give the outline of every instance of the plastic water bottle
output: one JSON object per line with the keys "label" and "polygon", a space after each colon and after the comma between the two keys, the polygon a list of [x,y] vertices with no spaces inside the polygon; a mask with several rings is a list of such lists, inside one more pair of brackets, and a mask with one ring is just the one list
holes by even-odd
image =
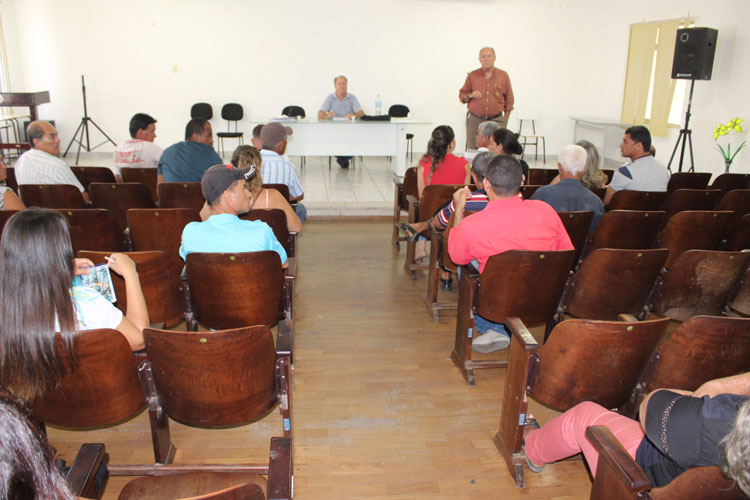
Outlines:
{"label": "plastic water bottle", "polygon": [[379,116],[381,113],[382,102],[380,94],[378,94],[376,98],[375,105],[375,114]]}

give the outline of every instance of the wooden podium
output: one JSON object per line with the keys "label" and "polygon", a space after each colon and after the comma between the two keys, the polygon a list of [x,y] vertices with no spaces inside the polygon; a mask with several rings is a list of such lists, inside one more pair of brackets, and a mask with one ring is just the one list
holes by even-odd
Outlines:
{"label": "wooden podium", "polygon": [[[50,102],[49,90],[40,92],[26,93],[0,93],[0,106],[7,107],[28,107],[30,120],[31,122],[38,120],[37,106],[46,103]],[[18,149],[23,150],[31,148],[28,143],[4,143],[0,142],[0,149]],[[18,138],[21,131],[17,120],[21,117],[8,118],[13,124],[15,131],[16,138]]]}

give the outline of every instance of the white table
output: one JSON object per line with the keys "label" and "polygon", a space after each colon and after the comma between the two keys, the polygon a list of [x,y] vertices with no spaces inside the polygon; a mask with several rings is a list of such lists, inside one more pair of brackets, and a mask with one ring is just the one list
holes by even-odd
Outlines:
{"label": "white table", "polygon": [[[618,148],[617,147],[622,140],[624,131],[633,124],[623,123],[618,121],[595,117],[570,117],[575,121],[574,144],[581,140],[587,140],[596,146],[602,159],[602,164],[599,168],[616,168],[622,165],[624,161]],[[610,161],[608,166],[607,162],[608,157]]]}
{"label": "white table", "polygon": [[[288,138],[287,156],[393,156],[392,167],[393,173],[398,176],[403,176],[407,167],[406,160],[406,135],[408,126],[419,125],[430,125],[430,122],[396,118],[389,121],[356,121],[307,119],[279,122],[293,129],[293,135]],[[251,124],[266,123],[270,120],[251,120]]]}

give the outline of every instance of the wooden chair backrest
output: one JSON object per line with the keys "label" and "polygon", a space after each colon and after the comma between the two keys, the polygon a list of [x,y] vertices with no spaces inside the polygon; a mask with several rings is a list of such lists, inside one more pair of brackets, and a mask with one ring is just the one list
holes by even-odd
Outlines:
{"label": "wooden chair backrest", "polygon": [[74,252],[85,250],[117,252],[125,249],[123,234],[115,216],[111,211],[104,209],[57,209],[67,220]]}
{"label": "wooden chair backrest", "polygon": [[603,201],[606,194],[607,187],[589,187],[588,189],[598,196]]}
{"label": "wooden chair backrest", "polygon": [[425,221],[434,216],[437,211],[452,200],[453,193],[464,185],[451,185],[433,184],[424,188],[421,199],[419,201],[419,208],[418,217],[419,221]]}
{"label": "wooden chair backrest", "polygon": [[581,266],[571,278],[561,305],[566,312],[578,318],[602,320],[617,320],[620,314],[629,314],[637,316],[643,311],[655,282],[669,253],[666,249],[652,249],[638,250],[601,248],[591,252],[584,260]]}
{"label": "wooden chair backrest", "polygon": [[121,232],[127,228],[127,210],[133,208],[155,208],[155,206],[148,188],[143,184],[139,183],[100,183],[92,182],[88,188],[93,208],[104,208],[113,212],[120,226]]}
{"label": "wooden chair backrest", "polygon": [[291,203],[291,196],[290,191],[288,185],[284,184],[262,184],[262,188],[274,189],[284,196],[288,203]]}
{"label": "wooden chair backrest", "polygon": [[579,259],[589,233],[589,229],[594,215],[592,211],[573,211],[569,212],[557,212],[574,246],[575,251],[573,263],[577,263]]}
{"label": "wooden chair backrest", "polygon": [[750,189],[737,189],[726,193],[717,204],[715,210],[720,211],[734,211],[727,228],[727,233],[733,233],[738,223],[741,218],[750,213]]}
{"label": "wooden chair backrest", "polygon": [[71,170],[84,187],[84,189],[88,191],[88,185],[93,182],[112,183],[117,182],[114,173],[109,168],[101,166],[71,166]]}
{"label": "wooden chair backrest", "polygon": [[534,185],[547,185],[559,174],[558,170],[554,169],[533,168],[529,168],[529,172],[527,182],[527,184]]}
{"label": "wooden chair backrest", "polygon": [[667,273],[662,276],[662,285],[658,287],[650,300],[652,310],[661,315],[668,316],[679,321],[684,321],[691,317],[699,315],[719,316],[729,298],[734,287],[750,264],[750,252],[726,252],[699,250],[689,250],[679,256]]}
{"label": "wooden chair backrest", "polygon": [[20,211],[14,210],[0,210],[0,237],[2,234],[2,232],[8,220],[14,215]]}
{"label": "wooden chair backrest", "polygon": [[[141,252],[123,252],[135,262],[149,315],[149,319],[153,323],[167,322],[172,323],[178,321],[183,315],[179,292],[181,267],[176,267],[168,255],[162,251],[143,251]],[[116,305],[124,314],[127,310],[127,299],[124,279],[116,273],[112,272],[111,276],[117,300]],[[90,259],[97,265],[106,264],[105,256],[109,256],[111,252],[79,251],[77,257]]]}
{"label": "wooden chair backrest", "polygon": [[722,196],[734,189],[747,189],[750,185],[750,174],[734,173],[720,174],[712,183],[710,188],[715,189],[720,189],[722,192]]}
{"label": "wooden chair backrest", "polygon": [[641,377],[644,393],[660,388],[672,388],[693,391],[707,381],[750,371],[750,319],[714,316],[695,316],[682,323],[654,352],[655,366]]}
{"label": "wooden chair backrest", "polygon": [[736,293],[732,299],[730,305],[731,308],[746,316],[750,316],[750,268],[744,274],[741,280],[740,286],[737,289]]}
{"label": "wooden chair backrest", "polygon": [[274,234],[279,242],[284,248],[289,257],[293,257],[292,250],[290,243],[290,236],[287,224],[286,216],[283,210],[279,209],[253,209],[239,217],[244,220],[258,220],[266,223],[273,230]]}
{"label": "wooden chair backrest", "polygon": [[33,206],[56,209],[65,208],[87,208],[86,204],[79,189],[76,186],[64,184],[26,184],[18,186],[21,199],[28,208]]}
{"label": "wooden chair backrest", "polygon": [[598,248],[643,249],[652,247],[660,226],[661,221],[664,216],[664,211],[645,211],[617,210],[608,212],[602,217],[587,242],[583,257],[588,253]]}
{"label": "wooden chair backrest", "polygon": [[732,251],[746,249],[750,249],[750,214],[748,214],[739,219],[736,225],[729,235],[726,247],[726,250],[730,250]]}
{"label": "wooden chair backrest", "polygon": [[710,189],[680,189],[670,192],[663,207],[666,213],[662,223],[662,228],[672,216],[678,212],[690,210],[712,210],[718,201],[721,194],[720,190]]}
{"label": "wooden chair backrest", "polygon": [[146,349],[161,403],[169,417],[186,425],[203,428],[210,428],[247,423],[267,413],[277,403],[276,372],[276,353],[272,334],[266,326],[252,326],[238,329],[204,332],[189,332],[149,329],[144,330]]}
{"label": "wooden chair backrest", "polygon": [[614,175],[615,171],[611,169],[600,169],[602,173],[604,173],[607,177],[606,185],[610,184]]}
{"label": "wooden chair backrest", "polygon": [[655,320],[636,322],[579,320],[569,320],[559,323],[552,331],[545,344],[539,348],[531,363],[529,378],[530,393],[540,402],[557,409],[566,410],[583,401],[593,401],[607,408],[613,408],[627,401],[645,364],[669,323],[669,317]]}
{"label": "wooden chair backrest", "polygon": [[645,191],[622,190],[616,192],[606,207],[607,211],[616,210],[640,210],[647,211],[660,210],[666,200],[667,192]]}
{"label": "wooden chair backrest", "polygon": [[123,182],[139,182],[147,186],[152,196],[152,199],[155,203],[158,199],[157,185],[158,173],[156,168],[125,167],[120,170]]}
{"label": "wooden chair backrest", "polygon": [[272,251],[241,253],[189,253],[186,260],[187,278],[198,321],[211,328],[219,329],[258,325],[272,326],[277,322],[281,314],[283,277],[279,255]]}
{"label": "wooden chair backrest", "polygon": [[510,250],[491,257],[479,277],[479,293],[475,295],[475,312],[495,323],[504,323],[507,317],[519,317],[527,326],[546,322],[552,318],[560,299],[564,285],[574,257],[574,250],[558,251],[540,251]]}
{"label": "wooden chair backrest", "polygon": [[127,220],[134,251],[160,250],[165,252],[180,271],[185,264],[179,254],[183,229],[189,222],[200,222],[200,216],[198,210],[187,208],[181,208],[161,209],[128,209],[127,214]]}
{"label": "wooden chair backrest", "polygon": [[157,185],[157,189],[160,208],[189,208],[200,211],[205,202],[199,182],[178,182],[168,183],[164,182]]}
{"label": "wooden chair backrest", "polygon": [[684,189],[693,189],[702,190],[706,189],[712,175],[711,173],[683,172],[676,172],[671,174],[667,187],[667,193],[671,193],[677,190]]}
{"label": "wooden chair backrest", "polygon": [[669,268],[677,257],[685,251],[694,249],[717,250],[732,216],[732,212],[704,211],[683,211],[672,216],[664,228],[657,237],[656,246],[666,248],[671,252],[664,267]]}
{"label": "wooden chair backrest", "polygon": [[416,198],[418,197],[418,187],[417,174],[418,166],[407,168],[402,183],[401,198],[398,202],[400,210],[407,211],[409,210],[409,204],[407,198],[410,195]]}
{"label": "wooden chair backrest", "polygon": [[[147,476],[132,480],[121,490],[118,500],[132,500],[164,498],[183,499],[220,499],[249,498],[253,500],[267,500],[264,492],[267,488],[267,480],[259,474],[245,473],[223,473],[203,471],[194,471],[186,474],[169,474],[161,476]],[[238,491],[251,495],[237,497],[228,495],[234,492],[236,488],[242,488]],[[253,496],[259,491],[261,496]]]}
{"label": "wooden chair backrest", "polygon": [[538,184],[533,184],[529,185],[521,185],[521,195],[524,200],[530,199],[538,189],[544,185]]}
{"label": "wooden chair backrest", "polygon": [[[439,235],[440,241],[440,245],[439,264],[443,267],[451,271],[456,271],[458,267],[452,260],[448,251],[448,240],[450,232],[454,225],[454,213],[451,213],[445,229],[441,235]],[[466,211],[465,209],[463,216],[467,217],[476,211]]]}
{"label": "wooden chair backrest", "polygon": [[[63,427],[79,429],[112,425],[136,414],[146,405],[137,373],[137,360],[124,336],[116,330],[103,329],[77,332],[72,349],[77,359],[77,365],[64,378],[60,386],[51,390],[31,403],[34,414],[43,422]],[[58,334],[58,353],[65,360],[65,352],[60,335]]]}
{"label": "wooden chair backrest", "polygon": [[18,186],[15,175],[15,171],[13,167],[7,167],[7,171],[6,184],[9,187],[14,190],[14,192],[18,193]]}

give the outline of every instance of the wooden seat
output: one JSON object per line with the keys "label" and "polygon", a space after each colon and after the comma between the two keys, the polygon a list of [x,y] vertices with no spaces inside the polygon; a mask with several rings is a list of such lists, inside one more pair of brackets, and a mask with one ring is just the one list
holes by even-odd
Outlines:
{"label": "wooden seat", "polygon": [[547,336],[556,323],[563,320],[564,314],[569,314],[577,318],[600,320],[616,320],[620,314],[628,314],[641,318],[648,312],[647,303],[650,294],[666,260],[668,253],[667,249],[634,250],[601,248],[590,253],[575,274],[569,277],[564,290],[553,322],[548,323]]}
{"label": "wooden seat", "polygon": [[25,184],[18,186],[21,199],[26,207],[40,207],[57,209],[68,208],[88,208],[79,189],[75,186],[66,184]]}
{"label": "wooden seat", "polygon": [[409,203],[406,196],[412,196],[415,200],[418,195],[417,172],[418,167],[410,167],[404,174],[402,182],[394,181],[395,187],[394,202],[393,225],[392,242],[398,250],[400,247],[400,241],[408,241],[408,235],[404,236],[400,236],[400,231],[397,225],[401,220],[401,213],[405,211],[408,216],[409,207]]}
{"label": "wooden seat", "polygon": [[[180,299],[180,272],[182,267],[176,267],[172,260],[166,252],[160,251],[125,252],[135,263],[146,303],[151,324],[165,323],[170,327],[182,321],[183,317],[182,305]],[[112,272],[111,276],[117,300],[116,305],[123,313],[127,313],[127,303],[125,283],[124,279],[116,273]],[[77,256],[81,258],[88,258],[98,265],[107,263],[105,257],[112,252],[79,251]]]}
{"label": "wooden seat", "polygon": [[291,196],[289,188],[286,184],[263,184],[261,188],[274,189],[284,196],[288,203],[292,204]]}
{"label": "wooden seat", "polygon": [[[464,185],[436,185],[425,186],[423,191],[421,200],[417,200],[415,196],[408,195],[407,199],[409,203],[409,213],[408,222],[412,223],[426,221],[430,219],[435,215],[437,211],[452,200],[453,193]],[[412,280],[416,280],[416,271],[427,269],[428,265],[420,265],[415,262],[415,244],[409,240],[407,243],[407,251],[405,261],[405,271],[410,274]],[[429,230],[422,233],[425,238],[430,238]]]}
{"label": "wooden seat", "polygon": [[205,203],[199,182],[182,182],[168,183],[164,182],[157,185],[158,196],[160,208],[189,208],[200,211]]}
{"label": "wooden seat", "polygon": [[120,230],[124,232],[127,227],[127,210],[133,208],[154,208],[155,206],[148,189],[144,184],[138,183],[98,183],[92,182],[89,186],[89,193],[93,208],[104,208],[113,212],[120,226]]}
{"label": "wooden seat", "polygon": [[139,182],[147,186],[152,196],[152,200],[156,203],[158,201],[157,182],[158,177],[156,168],[125,167],[120,170],[123,182],[129,183],[132,182]]}
{"label": "wooden seat", "polygon": [[581,255],[583,259],[592,251],[599,248],[637,249],[644,249],[651,248],[656,237],[664,214],[664,211],[645,211],[617,210],[608,212],[601,218],[596,228],[588,237]]}
{"label": "wooden seat", "polygon": [[526,184],[535,185],[548,185],[559,173],[557,169],[529,168],[529,178]]}
{"label": "wooden seat", "polygon": [[622,409],[622,413],[636,420],[642,396],[658,388],[667,388],[694,391],[704,383],[719,378],[735,375],[750,370],[750,319],[713,316],[694,316],[684,322],[661,344],[655,349],[641,375],[628,403]]}
{"label": "wooden seat", "polygon": [[127,221],[134,251],[162,250],[167,254],[179,272],[184,266],[184,262],[179,253],[183,229],[189,222],[200,222],[200,216],[197,210],[185,208],[160,209],[128,209],[127,214]]}
{"label": "wooden seat", "polygon": [[737,189],[726,193],[716,205],[715,211],[732,211],[733,213],[728,224],[726,231],[729,235],[734,232],[741,218],[750,213],[750,189]]}
{"label": "wooden seat", "polygon": [[297,233],[288,231],[286,215],[282,209],[253,209],[239,217],[244,220],[258,220],[266,223],[273,231],[277,239],[282,245],[286,252],[288,257],[295,257],[296,249]]}
{"label": "wooden seat", "polygon": [[[662,222],[662,228],[674,214],[682,211],[695,210],[712,210],[718,201],[721,194],[721,190],[693,189],[679,189],[669,193],[663,208],[666,214]],[[720,209],[724,211],[730,209]]]}
{"label": "wooden seat", "polygon": [[88,191],[88,185],[93,182],[108,183],[112,183],[117,182],[114,173],[109,168],[101,166],[70,166],[71,170],[83,186],[86,191]]}
{"label": "wooden seat", "polygon": [[573,212],[557,212],[575,249],[574,259],[573,264],[575,265],[579,259],[589,233],[589,228],[594,215],[592,211],[577,211]]}
{"label": "wooden seat", "polygon": [[645,473],[614,436],[606,426],[591,426],[584,433],[599,454],[597,473],[590,496],[591,500],[739,500],[748,498],[734,481],[725,477],[717,466],[691,468],[681,474],[666,486],[652,489],[650,481]]}
{"label": "wooden seat", "polygon": [[113,252],[118,252],[126,250],[125,239],[115,216],[111,211],[104,209],[57,209],[67,220],[74,252],[86,250]]}
{"label": "wooden seat", "polygon": [[198,321],[209,328],[220,329],[256,325],[272,326],[279,323],[279,330],[288,331],[291,337],[293,330],[293,311],[291,283],[285,279],[278,254],[271,251],[241,253],[189,253],[186,260],[187,282],[190,301],[183,301],[186,306],[186,319],[189,329],[195,329]]}
{"label": "wooden seat", "polygon": [[499,430],[494,441],[518,487],[525,487],[523,469],[526,464],[521,448],[525,418],[528,413],[528,400],[530,396],[544,405],[563,411],[585,401],[592,401],[608,408],[614,408],[627,401],[648,358],[669,324],[668,318],[646,321],[617,321],[567,320],[557,325],[543,346],[539,346],[519,318],[509,318],[506,324],[512,333],[508,369],[506,374]]}
{"label": "wooden seat", "polygon": [[720,189],[722,192],[722,196],[731,191],[737,189],[747,189],[750,185],[750,174],[732,173],[726,173],[718,176],[711,185],[711,189]]}
{"label": "wooden seat", "polygon": [[[77,360],[75,368],[70,367],[61,384],[30,403],[35,416],[45,423],[67,428],[80,430],[112,426],[141,412],[146,405],[146,400],[138,377],[137,360],[123,335],[114,329],[78,331],[72,348]],[[170,463],[174,457],[175,449],[170,440],[167,415],[150,412],[150,420],[155,462],[161,464]],[[115,466],[109,465],[110,474],[119,475],[131,473],[130,469],[144,470],[141,466]],[[67,360],[60,335],[58,333],[58,350],[62,359]]]}
{"label": "wooden seat", "polygon": [[660,210],[666,200],[667,192],[645,191],[622,190],[616,192],[606,207],[606,211],[617,210],[640,210],[647,211]]}
{"label": "wooden seat", "polygon": [[727,226],[732,216],[732,212],[706,211],[682,211],[671,217],[662,231],[657,235],[654,247],[668,248],[670,252],[664,267],[669,268],[677,257],[685,251],[695,249],[714,250],[718,249]]}
{"label": "wooden seat", "polygon": [[733,290],[750,263],[750,252],[728,252],[697,250],[688,250],[679,256],[671,267],[658,281],[649,300],[649,309],[657,314],[669,317],[679,321],[685,321],[691,317],[699,315],[708,315],[717,316],[721,314]]}
{"label": "wooden seat", "polygon": [[712,175],[711,173],[683,172],[675,172],[671,174],[667,187],[667,193],[671,193],[677,190],[688,189],[702,190],[706,189]]}
{"label": "wooden seat", "polygon": [[531,184],[529,185],[522,185],[520,191],[523,199],[525,200],[530,199],[539,188],[544,185],[538,184]]}
{"label": "wooden seat", "polygon": [[739,219],[733,230],[729,234],[725,248],[726,250],[735,251],[745,249],[750,249],[750,214],[748,214]]}
{"label": "wooden seat", "polygon": [[574,250],[558,251],[535,251],[511,250],[491,257],[480,275],[473,266],[462,266],[459,289],[458,315],[454,348],[450,358],[460,370],[469,385],[474,385],[474,369],[503,367],[508,365],[506,360],[490,360],[472,361],[472,340],[475,334],[474,313],[496,323],[504,323],[509,316],[518,316],[531,325],[544,324],[553,318],[574,256]]}

